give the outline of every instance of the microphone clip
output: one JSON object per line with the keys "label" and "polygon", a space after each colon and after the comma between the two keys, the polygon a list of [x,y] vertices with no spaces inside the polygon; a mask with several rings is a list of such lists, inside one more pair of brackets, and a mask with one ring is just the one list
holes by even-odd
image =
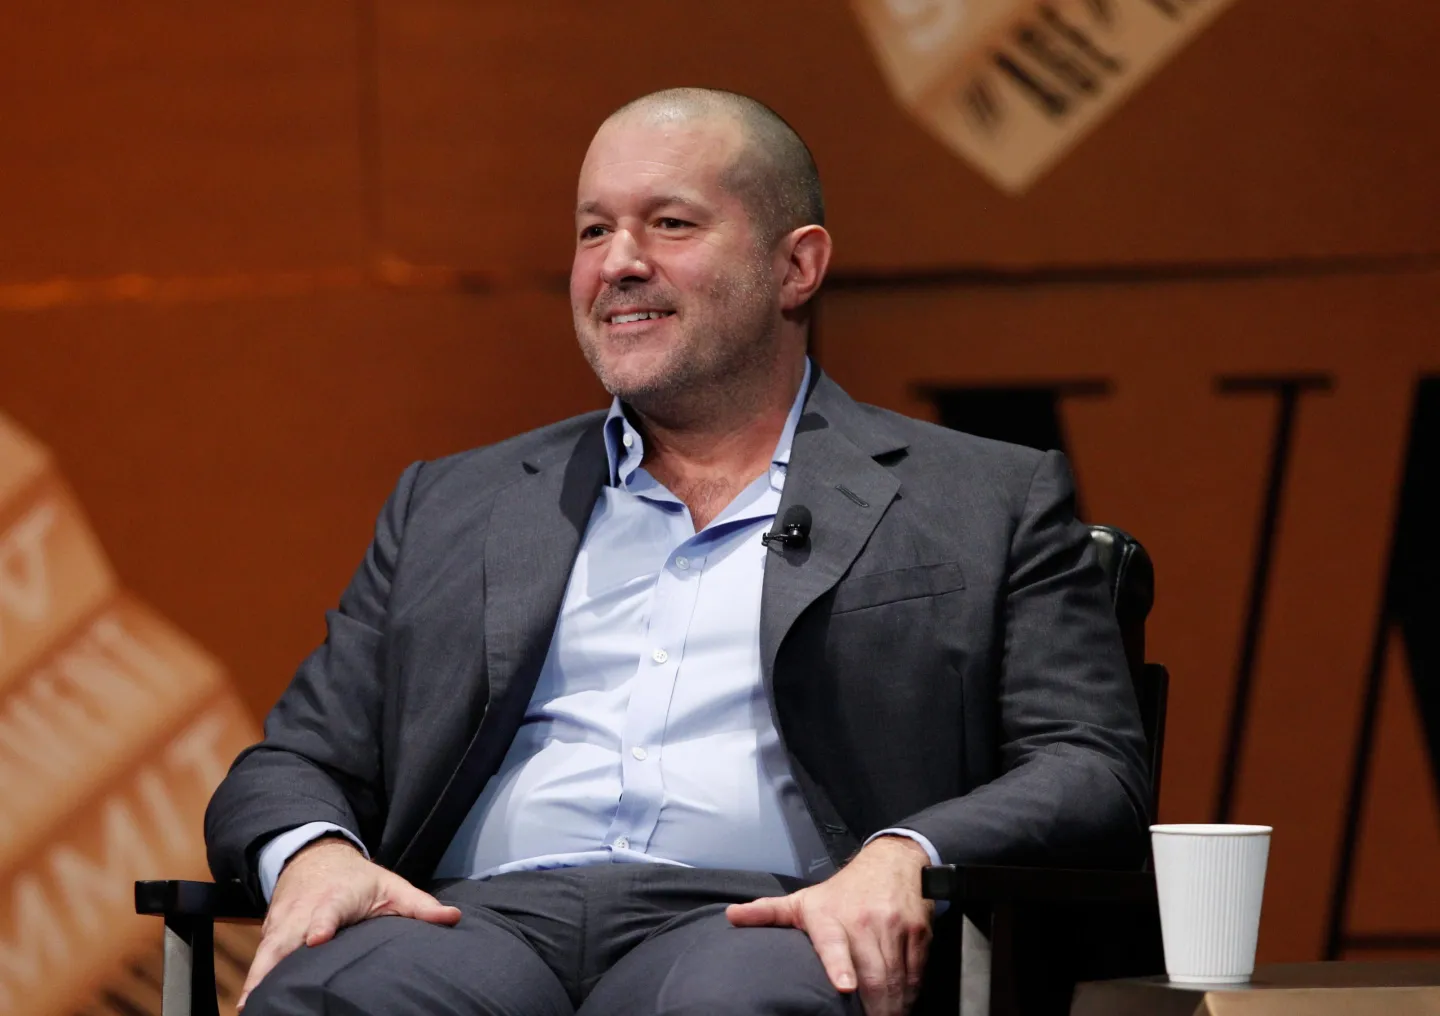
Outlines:
{"label": "microphone clip", "polygon": [[797,525],[790,525],[780,532],[769,532],[761,535],[761,542],[768,548],[772,548],[776,545],[786,548],[796,548],[803,547],[808,540],[808,536]]}
{"label": "microphone clip", "polygon": [[761,542],[768,549],[773,549],[777,545],[783,549],[794,549],[803,548],[808,542],[812,520],[809,510],[802,506],[792,506],[786,513],[779,530],[762,534]]}

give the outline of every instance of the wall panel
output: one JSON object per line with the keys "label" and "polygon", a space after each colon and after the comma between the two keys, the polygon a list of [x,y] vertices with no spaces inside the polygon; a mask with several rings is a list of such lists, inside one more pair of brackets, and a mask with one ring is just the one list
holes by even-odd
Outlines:
{"label": "wall panel", "polygon": [[242,5],[15,1],[8,3],[0,49],[0,283],[33,282],[55,276],[102,276],[126,273],[200,275],[307,268],[357,260],[363,252],[357,131],[356,24],[353,6],[334,0],[300,4],[263,0]]}
{"label": "wall panel", "polygon": [[6,318],[6,370],[0,373],[0,406],[53,450],[91,515],[94,527],[129,586],[224,659],[251,711],[266,711],[304,654],[323,636],[323,612],[333,605],[368,544],[376,514],[400,472],[411,461],[450,454],[604,404],[604,396],[574,345],[567,302],[546,293],[488,297],[372,290],[257,302],[84,308]]}
{"label": "wall panel", "polygon": [[[275,701],[363,552],[378,508],[404,465],[497,439],[606,402],[575,348],[561,278],[569,266],[575,174],[593,129],[607,111],[647,89],[696,82],[747,91],[778,107],[813,145],[826,182],[839,276],[822,302],[819,359],[855,396],[922,417],[935,412],[922,388],[1101,380],[1106,392],[1062,400],[1060,416],[1089,516],[1131,528],[1154,552],[1160,575],[1150,652],[1174,670],[1163,816],[1180,821],[1210,818],[1228,770],[1236,774],[1235,816],[1278,826],[1261,957],[1314,958],[1323,950],[1351,760],[1416,375],[1440,370],[1440,191],[1433,97],[1440,93],[1440,7],[1398,0],[1240,0],[1021,199],[1006,198],[907,117],[887,92],[852,11],[839,0],[705,4],[407,0],[217,6],[17,2],[0,38],[0,406],[52,452],[126,587],[220,659],[254,718]],[[1434,937],[1440,829],[1404,667],[1391,652],[1349,915],[1352,932]],[[1281,404],[1271,392],[1223,393],[1221,377],[1307,377],[1330,386],[1299,398],[1274,537],[1260,531]],[[1234,761],[1225,752],[1255,562],[1269,554],[1246,735]],[[958,269],[972,282],[942,285],[920,276]],[[404,262],[463,271],[409,272]]]}
{"label": "wall panel", "polygon": [[906,117],[887,92],[848,5],[828,0],[775,4],[678,5],[646,0],[616,10],[572,0],[549,4],[418,0],[379,4],[380,108],[387,242],[403,257],[505,273],[565,270],[575,175],[589,137],[604,114],[643,91],[679,84],[716,85],[756,94],[793,121],[815,150],[827,185],[840,269],[887,272],[971,265],[1117,264],[1440,253],[1440,200],[1430,183],[1440,150],[1429,99],[1440,90],[1440,8],[1392,0],[1359,6],[1346,0],[1257,0],[1236,4],[1020,201],[1002,195]]}

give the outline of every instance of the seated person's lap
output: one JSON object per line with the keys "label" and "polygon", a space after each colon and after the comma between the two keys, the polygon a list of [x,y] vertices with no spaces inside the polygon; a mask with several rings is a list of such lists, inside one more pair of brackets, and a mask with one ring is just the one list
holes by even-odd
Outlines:
{"label": "seated person's lap", "polygon": [[792,929],[736,929],[725,919],[724,905],[787,891],[774,876],[644,865],[627,865],[516,874],[448,884],[435,894],[463,911],[462,921],[453,928],[393,916],[374,919],[341,931],[331,943],[290,954],[261,984],[247,1003],[246,1016],[286,1016],[303,1013],[461,1013],[542,1016],[580,1012],[592,1016],[639,1012],[844,1013],[851,1002],[833,990],[805,933]]}

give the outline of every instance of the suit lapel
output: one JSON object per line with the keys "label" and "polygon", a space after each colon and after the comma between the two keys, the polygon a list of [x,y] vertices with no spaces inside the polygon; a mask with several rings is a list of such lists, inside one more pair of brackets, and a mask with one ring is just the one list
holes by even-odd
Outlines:
{"label": "suit lapel", "polygon": [[900,488],[892,473],[874,460],[877,455],[902,449],[906,444],[873,425],[871,418],[825,375],[819,373],[797,427],[778,518],[792,505],[805,505],[812,514],[812,528],[806,548],[773,553],[767,558],[763,589],[760,640],[762,666],[767,690],[773,695],[775,661],[782,641],[802,612],[839,581],[863,547]]}
{"label": "suit lapel", "polygon": [[606,479],[607,464],[600,425],[586,432],[567,460],[533,468],[538,470],[500,492],[494,503],[485,546],[485,654],[491,712],[503,707],[513,693],[528,702],[550,641],[569,576],[596,500]]}
{"label": "suit lapel", "polygon": [[[762,675],[775,721],[784,741],[785,725],[777,704],[784,697],[776,690],[803,676],[790,671],[776,673],[776,661],[782,643],[802,612],[837,583],[856,559],[899,491],[899,483],[890,471],[876,462],[876,456],[903,450],[906,441],[888,433],[878,417],[857,405],[822,373],[817,378],[796,431],[778,518],[792,505],[805,505],[812,513],[812,529],[806,547],[771,554],[767,557],[762,599],[760,640]],[[813,778],[800,758],[787,749],[790,769],[831,860],[839,866],[859,848],[858,838],[846,825],[822,785]]]}
{"label": "suit lapel", "polygon": [[412,880],[427,880],[463,819],[506,752],[533,693],[548,647],[579,546],[608,470],[601,423],[597,422],[573,445],[548,460],[524,463],[525,475],[496,494],[486,529],[484,552],[484,627],[486,708],[459,765],[394,869]]}

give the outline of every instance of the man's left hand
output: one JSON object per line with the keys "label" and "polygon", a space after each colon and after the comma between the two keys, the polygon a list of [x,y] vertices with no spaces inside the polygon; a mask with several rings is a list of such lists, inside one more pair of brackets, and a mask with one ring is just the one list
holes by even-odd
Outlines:
{"label": "man's left hand", "polygon": [[918,994],[930,940],[933,903],[921,896],[920,870],[930,862],[923,846],[905,837],[881,836],[860,851],[846,866],[826,881],[783,897],[765,898],[727,908],[727,918],[736,927],[781,926],[805,930],[836,989],[846,993],[858,990],[867,1016],[903,1016]]}

